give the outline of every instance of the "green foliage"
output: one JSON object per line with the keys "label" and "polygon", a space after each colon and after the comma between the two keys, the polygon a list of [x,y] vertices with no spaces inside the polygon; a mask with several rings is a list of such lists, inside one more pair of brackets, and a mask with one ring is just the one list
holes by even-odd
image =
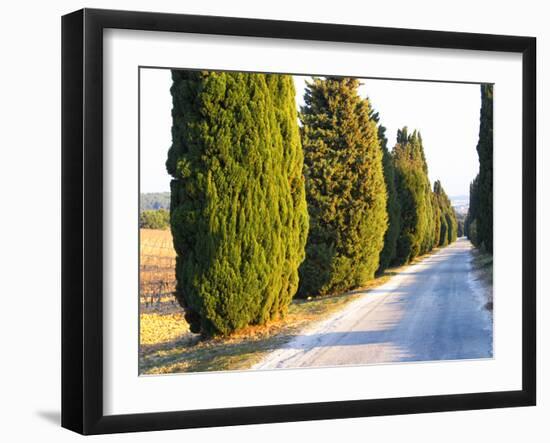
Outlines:
{"label": "green foliage", "polygon": [[310,219],[310,230],[306,248],[306,258],[300,270],[300,295],[319,295],[337,292],[360,286],[373,277],[379,266],[380,253],[384,245],[384,235],[387,229],[386,194],[382,162],[383,153],[379,142],[376,121],[372,118],[369,103],[358,95],[359,80],[350,78],[315,78],[307,86],[301,115],[307,199]]}
{"label": "green foliage", "polygon": [[209,335],[226,334],[251,324],[261,324],[285,314],[298,285],[298,268],[303,259],[308,226],[308,220],[302,171],[303,159],[296,114],[293,81],[291,76],[239,73],[182,71],[172,70],[172,92],[173,104],[172,146],[169,151],[166,166],[173,179],[171,183],[171,226],[176,254],[177,299],[184,308],[192,331]]}
{"label": "green foliage", "polygon": [[168,229],[170,225],[170,214],[168,210],[162,209],[156,210],[148,210],[142,211],[140,215],[139,222],[140,228],[153,229],[162,229],[160,230]]}

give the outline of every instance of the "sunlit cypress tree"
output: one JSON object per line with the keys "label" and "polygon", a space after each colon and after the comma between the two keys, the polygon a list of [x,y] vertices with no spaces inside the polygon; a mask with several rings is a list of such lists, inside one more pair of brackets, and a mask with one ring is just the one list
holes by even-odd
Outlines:
{"label": "sunlit cypress tree", "polygon": [[416,131],[410,136],[406,127],[397,132],[397,143],[392,152],[396,176],[396,182],[401,210],[401,228],[397,242],[396,253],[394,264],[405,264],[423,252],[424,243],[429,235],[433,236],[433,226],[432,232],[428,234],[431,222],[429,218],[433,217],[431,209],[431,197],[426,188],[430,186],[426,176],[427,169],[423,151]]}
{"label": "sunlit cypress tree", "polygon": [[284,260],[281,275],[273,274],[273,287],[280,287],[279,295],[274,299],[272,304],[265,302],[261,322],[284,315],[292,299],[298,290],[299,276],[298,270],[305,257],[305,248],[309,227],[305,189],[305,180],[303,174],[303,163],[304,157],[301,142],[295,98],[295,91],[294,82],[291,76],[274,74],[265,76],[272,99],[272,103],[276,117],[281,138],[282,156],[281,173],[273,178],[278,179],[278,194],[285,196],[279,202],[280,221],[284,230],[279,241]]}
{"label": "sunlit cypress tree", "polygon": [[291,77],[258,74],[186,71],[173,70],[171,91],[173,102],[172,145],[168,154],[167,169],[173,178],[171,185],[171,226],[176,254],[177,299],[184,308],[192,331],[208,335],[229,333],[250,324],[261,323],[284,314],[297,286],[297,270],[303,258],[307,223],[304,186],[301,174],[303,161],[294,102],[294,89]]}
{"label": "sunlit cypress tree", "polygon": [[337,292],[360,286],[373,277],[377,269],[387,227],[386,194],[382,162],[382,155],[376,123],[370,116],[369,102],[358,95],[359,80],[351,78],[315,78],[307,84],[301,116],[302,124],[302,140],[305,156],[306,191],[310,220],[310,229],[306,250],[306,258],[300,270],[300,294],[305,295],[318,295]]}

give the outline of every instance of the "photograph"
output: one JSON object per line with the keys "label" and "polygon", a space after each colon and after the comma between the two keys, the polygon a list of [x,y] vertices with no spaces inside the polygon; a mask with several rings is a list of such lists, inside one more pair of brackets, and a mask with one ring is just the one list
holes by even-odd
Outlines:
{"label": "photograph", "polygon": [[493,294],[492,285],[493,243],[493,84],[442,82],[145,67],[139,67],[139,299],[140,375],[213,371],[267,370],[493,358]]}

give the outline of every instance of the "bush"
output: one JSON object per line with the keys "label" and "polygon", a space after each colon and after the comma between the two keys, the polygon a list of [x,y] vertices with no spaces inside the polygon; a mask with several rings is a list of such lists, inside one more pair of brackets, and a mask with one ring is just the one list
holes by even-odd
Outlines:
{"label": "bush", "polygon": [[168,210],[162,209],[156,210],[146,210],[141,212],[139,222],[140,228],[153,229],[162,229],[160,230],[168,229],[170,225],[170,214]]}

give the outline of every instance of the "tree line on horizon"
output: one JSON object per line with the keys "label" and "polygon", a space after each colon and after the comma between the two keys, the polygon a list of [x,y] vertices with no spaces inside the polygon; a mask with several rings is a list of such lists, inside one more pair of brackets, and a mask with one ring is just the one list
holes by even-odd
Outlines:
{"label": "tree line on horizon", "polygon": [[184,309],[191,331],[208,336],[225,335],[252,324],[262,324],[285,316],[293,296],[304,297],[337,294],[363,285],[389,267],[405,264],[437,247],[446,246],[457,238],[458,223],[453,208],[439,180],[431,187],[421,133],[403,128],[398,131],[396,144],[391,151],[379,115],[358,92],[359,80],[352,78],[314,78],[307,84],[301,113],[296,110],[294,81],[290,75],[173,70],[171,92],[173,103],[172,145],[169,150],[166,164],[171,180],[170,222],[176,255],[176,298]]}
{"label": "tree line on horizon", "polygon": [[148,229],[165,230],[170,227],[170,214],[168,210],[163,208],[157,209],[150,209],[140,210],[139,221],[139,225],[140,229]]}
{"label": "tree line on horizon", "polygon": [[489,253],[493,253],[493,84],[483,84],[480,89],[481,95],[480,124],[478,144],[476,148],[479,160],[479,173],[470,184],[469,209],[464,224],[464,230],[466,235],[475,246]]}

